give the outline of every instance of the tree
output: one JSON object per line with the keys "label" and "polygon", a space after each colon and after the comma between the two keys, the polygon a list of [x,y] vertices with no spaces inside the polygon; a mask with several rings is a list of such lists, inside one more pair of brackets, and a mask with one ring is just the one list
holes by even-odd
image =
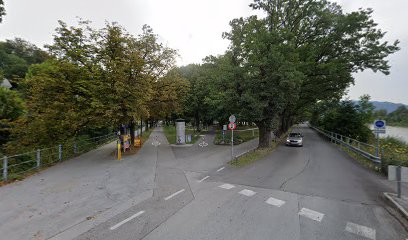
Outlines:
{"label": "tree", "polygon": [[50,58],[48,54],[44,51],[36,46],[20,38],[16,38],[13,40],[7,40],[4,42],[0,42],[0,70],[2,70],[5,77],[10,80],[14,87],[17,87],[19,83],[25,76],[28,70],[29,66],[33,64],[37,64],[41,63]]}
{"label": "tree", "polygon": [[0,0],[0,24],[2,22],[3,18],[3,17],[6,13],[5,14],[4,4],[3,0]]}
{"label": "tree", "polygon": [[351,13],[343,13],[339,5],[324,0],[318,1],[290,0],[286,1],[274,0],[256,0],[250,6],[254,9],[260,9],[266,13],[266,17],[260,19],[256,16],[235,19],[230,22],[231,31],[223,36],[230,40],[231,63],[242,73],[232,79],[236,95],[240,97],[239,106],[236,111],[242,118],[251,119],[256,123],[260,130],[259,147],[269,147],[271,139],[270,131],[275,128],[278,135],[287,130],[297,116],[308,107],[320,100],[326,100],[340,97],[348,86],[353,83],[352,73],[363,70],[368,68],[385,74],[389,74],[389,66],[386,57],[398,50],[398,40],[391,44],[381,41],[385,33],[378,29],[371,18],[372,10],[361,9]]}
{"label": "tree", "polygon": [[[3,87],[0,87],[0,146],[3,146],[9,139],[11,123],[20,117],[24,112],[25,108],[23,100],[21,99],[16,91],[13,91]],[[0,147],[0,151],[2,150]]]}

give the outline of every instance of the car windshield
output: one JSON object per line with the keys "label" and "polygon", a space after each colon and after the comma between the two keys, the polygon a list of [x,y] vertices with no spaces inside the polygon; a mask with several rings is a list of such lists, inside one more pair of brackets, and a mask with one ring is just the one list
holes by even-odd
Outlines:
{"label": "car windshield", "polygon": [[289,137],[301,137],[301,134],[299,133],[291,133],[290,132]]}

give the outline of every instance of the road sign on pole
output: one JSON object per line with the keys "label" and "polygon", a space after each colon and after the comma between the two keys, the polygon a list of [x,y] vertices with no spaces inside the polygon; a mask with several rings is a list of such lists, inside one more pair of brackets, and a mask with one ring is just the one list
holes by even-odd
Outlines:
{"label": "road sign on pole", "polygon": [[236,126],[237,125],[233,122],[231,122],[228,124],[228,128],[231,130],[235,130]]}
{"label": "road sign on pole", "polygon": [[235,123],[236,119],[235,115],[231,115],[229,118],[230,123]]}
{"label": "road sign on pole", "polygon": [[375,120],[374,123],[374,132],[376,135],[377,141],[376,152],[376,156],[379,157],[379,134],[385,134],[386,132],[386,124],[385,120]]}

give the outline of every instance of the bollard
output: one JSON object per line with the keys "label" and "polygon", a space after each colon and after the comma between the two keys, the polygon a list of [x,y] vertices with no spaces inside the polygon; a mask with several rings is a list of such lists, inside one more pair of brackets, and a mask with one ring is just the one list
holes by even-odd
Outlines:
{"label": "bollard", "polygon": [[121,160],[121,146],[120,142],[118,142],[117,147],[117,160]]}
{"label": "bollard", "polygon": [[59,161],[62,161],[62,146],[63,145],[59,144],[59,148],[57,149],[59,149],[59,153],[58,157]]}
{"label": "bollard", "polygon": [[396,170],[397,184],[397,194],[398,198],[401,198],[401,166],[397,166]]}
{"label": "bollard", "polygon": [[255,130],[253,128],[252,132],[252,136],[255,137]]}
{"label": "bollard", "polygon": [[42,150],[38,149],[36,155],[36,168],[39,169],[41,164],[41,151]]}
{"label": "bollard", "polygon": [[79,153],[78,152],[77,145],[76,141],[73,146],[74,155],[75,154]]}
{"label": "bollard", "polygon": [[8,160],[7,156],[4,156],[3,161],[3,181],[7,181],[8,177]]}

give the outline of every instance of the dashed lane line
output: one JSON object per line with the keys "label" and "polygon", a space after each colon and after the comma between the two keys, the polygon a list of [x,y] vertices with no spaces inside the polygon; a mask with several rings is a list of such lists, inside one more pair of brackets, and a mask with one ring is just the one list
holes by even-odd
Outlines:
{"label": "dashed lane line", "polygon": [[265,201],[265,202],[270,205],[277,206],[275,207],[280,207],[285,204],[285,201],[271,197],[269,198]]}
{"label": "dashed lane line", "polygon": [[221,185],[218,187],[229,190],[230,189],[235,188],[235,186],[230,184],[225,184]]}
{"label": "dashed lane line", "polygon": [[353,223],[349,222],[347,222],[345,230],[348,232],[374,240],[376,239],[376,230],[371,228]]}
{"label": "dashed lane line", "polygon": [[225,170],[225,167],[222,167],[216,171],[219,172],[223,170],[224,168]]}
{"label": "dashed lane line", "polygon": [[251,190],[245,189],[241,191],[238,193],[249,197],[250,197],[256,194],[257,193]]}
{"label": "dashed lane line", "polygon": [[139,211],[139,212],[126,219],[111,227],[110,226],[110,230],[114,230],[121,226],[122,225],[128,222],[141,215],[145,212],[143,211]]}
{"label": "dashed lane line", "polygon": [[302,208],[298,214],[301,216],[302,216],[306,217],[315,221],[321,222],[324,216],[324,214],[316,211],[305,208]]}
{"label": "dashed lane line", "polygon": [[209,178],[211,176],[207,176],[202,179],[198,181],[200,183]]}
{"label": "dashed lane line", "polygon": [[178,191],[163,199],[167,201],[168,200],[185,191],[185,189],[182,189]]}

